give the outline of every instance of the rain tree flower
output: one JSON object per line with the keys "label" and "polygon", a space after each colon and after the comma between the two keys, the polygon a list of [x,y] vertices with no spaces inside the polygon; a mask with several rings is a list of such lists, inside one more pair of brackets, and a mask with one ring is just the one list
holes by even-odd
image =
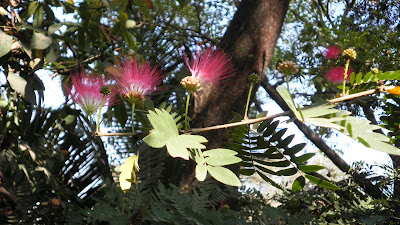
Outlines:
{"label": "rain tree flower", "polygon": [[342,56],[348,59],[350,59],[355,60],[357,55],[356,51],[352,48],[347,48],[349,49],[345,49],[342,53]]}
{"label": "rain tree flower", "polygon": [[192,58],[190,65],[186,57],[184,57],[185,63],[189,68],[191,75],[182,79],[181,84],[184,87],[189,91],[194,91],[201,87],[201,86],[210,84],[221,80],[231,76],[234,71],[232,63],[230,61],[230,57],[223,51],[219,49],[207,48],[206,50],[198,51]]}
{"label": "rain tree flower", "polygon": [[117,81],[119,93],[127,99],[127,101],[133,104],[141,103],[145,100],[145,96],[156,90],[156,87],[161,83],[164,78],[162,72],[155,67],[151,66],[150,62],[146,62],[144,65],[139,65],[136,59],[132,60],[128,58],[124,61],[122,65],[118,65],[119,74],[112,73],[113,77]]}
{"label": "rain tree flower", "polygon": [[[101,76],[93,74],[92,75],[88,75],[83,72],[77,73],[71,75],[72,86],[68,85],[64,86],[68,94],[71,95],[72,100],[81,107],[84,112],[89,116],[93,115],[102,106],[103,96],[104,98],[104,105],[110,105],[115,103],[114,96],[116,95],[111,90],[110,86],[110,82]],[[105,89],[108,89],[107,93],[104,92]]]}
{"label": "rain tree flower", "polygon": [[[340,66],[339,66],[331,68],[329,71],[326,72],[325,76],[327,80],[333,83],[338,83],[336,84],[343,82],[344,78],[345,68]],[[350,75],[353,71],[353,70],[349,68],[347,72],[347,79],[345,80],[349,81]]]}
{"label": "rain tree flower", "polygon": [[325,49],[324,54],[325,58],[330,59],[336,59],[340,57],[338,56],[340,56],[342,52],[341,48],[340,48],[336,46],[329,46]]}
{"label": "rain tree flower", "polygon": [[278,70],[279,72],[285,75],[291,75],[296,73],[300,70],[298,70],[298,66],[292,61],[284,61],[279,65]]}

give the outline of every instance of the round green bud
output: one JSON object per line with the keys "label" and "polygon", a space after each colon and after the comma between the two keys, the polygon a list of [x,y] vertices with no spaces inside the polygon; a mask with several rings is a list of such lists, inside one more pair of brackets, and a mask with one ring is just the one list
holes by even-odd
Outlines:
{"label": "round green bud", "polygon": [[258,83],[260,82],[260,78],[258,74],[254,73],[253,73],[249,75],[248,80],[253,83]]}

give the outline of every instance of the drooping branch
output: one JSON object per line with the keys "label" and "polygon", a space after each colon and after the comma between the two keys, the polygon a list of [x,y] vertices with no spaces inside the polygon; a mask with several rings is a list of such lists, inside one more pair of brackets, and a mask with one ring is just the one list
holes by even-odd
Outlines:
{"label": "drooping branch", "polygon": [[[303,134],[331,160],[339,169],[346,173],[351,174],[355,182],[359,184],[367,193],[376,198],[382,197],[383,193],[377,187],[367,180],[365,176],[353,170],[349,170],[352,168],[333,150],[315,133],[307,126],[299,120],[295,120],[294,122],[299,129]],[[262,81],[261,85],[267,92],[272,99],[285,111],[291,110],[286,103],[276,90],[269,82],[267,78]]]}

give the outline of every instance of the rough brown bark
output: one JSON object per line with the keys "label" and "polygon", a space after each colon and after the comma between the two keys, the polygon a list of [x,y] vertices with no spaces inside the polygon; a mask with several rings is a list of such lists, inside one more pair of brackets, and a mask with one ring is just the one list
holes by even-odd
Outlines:
{"label": "rough brown bark", "polygon": [[[256,73],[263,76],[268,63],[271,58],[287,12],[289,4],[289,0],[242,0],[219,46],[232,56],[232,62],[236,69],[236,73],[231,77],[217,84],[198,90],[194,95],[194,106],[192,120],[191,124],[193,128],[198,128],[227,123],[232,119],[232,112],[237,112],[243,116],[250,84],[247,77],[252,73]],[[202,134],[208,139],[207,148],[222,147],[226,139],[226,130],[217,130]],[[194,164],[191,164],[186,170],[183,180],[185,184],[190,184],[194,177]],[[253,93],[258,89],[255,86]]]}

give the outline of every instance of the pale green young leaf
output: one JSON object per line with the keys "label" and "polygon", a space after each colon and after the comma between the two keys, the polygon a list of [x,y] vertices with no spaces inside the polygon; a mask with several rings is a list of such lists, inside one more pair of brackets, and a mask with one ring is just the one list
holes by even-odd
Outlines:
{"label": "pale green young leaf", "polygon": [[148,118],[154,129],[149,132],[151,133],[142,140],[150,146],[156,148],[161,148],[165,146],[168,142],[172,140],[179,135],[174,119],[165,109],[160,110],[155,108],[155,112],[149,110]]}
{"label": "pale green young leaf", "polygon": [[205,149],[206,147],[202,144],[201,143],[207,142],[207,139],[202,136],[198,135],[180,135],[176,137],[169,140],[168,140],[166,144],[168,153],[173,157],[179,157],[188,160],[189,158],[189,150],[187,150],[191,148],[200,149]]}
{"label": "pale green young leaf", "polygon": [[202,164],[197,164],[196,168],[195,169],[196,176],[197,180],[202,181],[204,181],[206,177],[207,173],[207,169],[206,165]]}
{"label": "pale green young leaf", "polygon": [[217,148],[218,149],[213,149],[205,151],[203,153],[204,156],[210,156],[208,157],[215,156],[233,156],[238,154],[237,152],[229,149]]}
{"label": "pale green young leaf", "polygon": [[217,166],[207,166],[207,169],[211,176],[220,182],[227,185],[234,186],[241,186],[241,183],[239,179],[233,172],[226,168]]}
{"label": "pale green young leaf", "polygon": [[301,120],[301,118],[302,118],[295,105],[289,92],[286,88],[280,87],[277,90],[278,92],[285,101],[291,110],[294,114],[297,119]]}
{"label": "pale green young leaf", "polygon": [[217,166],[221,166],[234,164],[238,163],[242,161],[242,159],[238,157],[230,155],[221,156],[223,155],[219,156],[213,156],[207,157],[205,158],[206,162],[208,165]]}
{"label": "pale green young leaf", "polygon": [[125,163],[120,167],[120,174],[119,178],[120,186],[123,191],[126,191],[130,189],[133,181],[137,187],[137,180],[136,176],[135,171],[139,171],[138,158],[137,154],[132,156],[126,159]]}

